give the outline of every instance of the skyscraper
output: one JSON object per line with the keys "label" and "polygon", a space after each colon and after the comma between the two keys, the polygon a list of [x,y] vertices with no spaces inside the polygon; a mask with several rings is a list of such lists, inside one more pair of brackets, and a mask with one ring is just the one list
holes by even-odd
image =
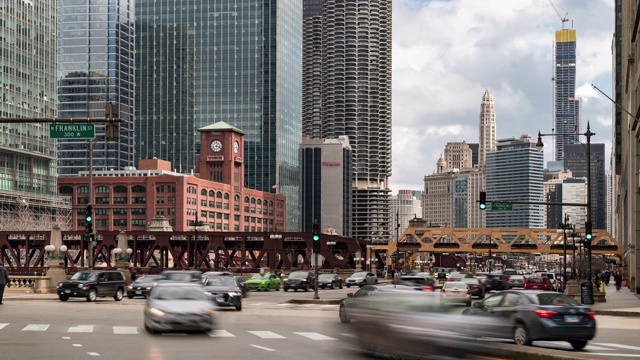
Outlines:
{"label": "skyscraper", "polygon": [[495,151],[496,147],[496,122],[495,107],[492,96],[488,88],[483,95],[481,105],[479,130],[478,163],[479,167],[484,167],[486,162],[486,155],[488,152]]}
{"label": "skyscraper", "polygon": [[[0,13],[0,43],[0,56],[4,69],[0,74],[3,101],[0,102],[0,111],[5,118],[54,118],[56,114],[56,56],[57,0],[30,1],[14,0],[3,2]],[[49,136],[49,128],[47,124],[26,122],[11,124],[0,124],[0,226],[1,230],[50,230],[55,223],[66,229],[69,225],[65,219],[70,219],[70,198],[57,196],[56,177],[56,148]]]}
{"label": "skyscraper", "polygon": [[[607,224],[606,215],[606,197],[605,164],[605,145],[601,144],[591,144],[590,156],[591,160],[591,182],[590,186],[591,194],[591,220],[593,229],[606,229]],[[574,177],[588,177],[587,167],[586,144],[567,144],[565,147],[565,160],[564,158],[565,167],[572,172]]]}
{"label": "skyscraper", "polygon": [[555,133],[564,135],[555,136],[556,143],[555,156],[555,160],[564,160],[565,156],[565,145],[577,143],[580,129],[579,118],[579,100],[575,100],[576,64],[576,30],[572,29],[564,29],[555,32],[555,72],[554,76],[555,84]]}
{"label": "skyscraper", "polygon": [[163,2],[148,0],[137,0],[136,5],[136,61],[137,65],[136,80],[136,146],[138,158],[143,159],[155,157],[171,161],[180,171],[189,171],[194,168],[195,155],[200,149],[199,136],[196,129],[222,120],[247,133],[244,141],[245,187],[268,192],[277,192],[286,196],[287,231],[299,231],[299,149],[302,139],[301,121],[302,113],[302,1],[251,0],[192,2],[182,2],[180,6],[168,6]]}
{"label": "skyscraper", "polygon": [[[398,224],[399,224],[398,234],[402,234],[409,226],[409,220],[416,218],[422,218],[422,191],[404,190],[399,190],[398,194],[390,196],[390,203],[392,215],[392,228],[395,232]],[[415,192],[419,193],[419,196],[414,195]],[[398,221],[396,223],[396,216]]]}
{"label": "skyscraper", "polygon": [[[105,137],[105,125],[96,124],[96,135],[93,156],[93,166],[103,170],[107,168],[117,170],[134,164],[134,73],[135,69],[134,58],[134,0],[125,0],[109,4],[84,0],[82,7],[77,0],[59,0],[58,33],[58,116],[64,118],[100,118],[105,116],[105,108],[110,101],[118,108],[118,116],[121,120],[119,140],[107,141]],[[89,168],[89,148],[86,140],[59,140],[57,145],[58,149],[58,175],[72,175]]]}
{"label": "skyscraper", "polygon": [[446,144],[444,154],[444,158],[446,162],[447,169],[467,169],[472,167],[472,151],[468,144],[464,142],[450,142]]}
{"label": "skyscraper", "polygon": [[[390,0],[362,0],[358,1],[326,0],[322,3],[321,38],[320,46],[316,43],[318,27],[308,17],[305,21],[305,68],[304,79],[305,87],[304,130],[312,137],[332,138],[347,134],[353,151],[353,236],[360,239],[376,238],[385,241],[391,240],[388,178],[391,174],[391,22],[392,16]],[[321,88],[306,85],[317,83],[317,61],[321,63]],[[318,104],[317,95],[309,92],[316,92],[322,98]],[[309,29],[315,33],[308,34]]]}

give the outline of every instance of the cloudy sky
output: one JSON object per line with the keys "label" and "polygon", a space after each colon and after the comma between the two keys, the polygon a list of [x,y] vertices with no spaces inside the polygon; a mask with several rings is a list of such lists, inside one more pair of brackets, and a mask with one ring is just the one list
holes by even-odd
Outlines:
{"label": "cloudy sky", "polygon": [[[527,134],[537,137],[538,130],[550,134],[552,127],[553,84],[552,80],[554,31],[561,29],[562,23],[548,0],[393,0],[393,172],[389,185],[395,195],[399,189],[423,189],[423,176],[434,173],[437,161],[447,142],[462,141],[478,143],[480,102],[485,89],[490,89],[495,103],[498,139]],[[612,85],[612,60],[611,47],[614,28],[614,0],[552,0],[563,17],[567,12],[569,20],[564,27],[577,30],[577,66],[576,97],[582,100],[581,132],[585,132],[587,119],[595,135],[591,143],[605,143],[608,159],[611,145],[612,103],[591,87],[592,83],[610,96]],[[545,143],[545,161],[553,160],[552,137],[542,138]]]}

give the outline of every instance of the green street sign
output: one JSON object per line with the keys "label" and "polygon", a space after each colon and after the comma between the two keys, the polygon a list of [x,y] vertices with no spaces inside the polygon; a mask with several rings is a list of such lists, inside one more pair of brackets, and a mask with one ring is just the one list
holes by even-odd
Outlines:
{"label": "green street sign", "polygon": [[391,257],[389,258],[393,259],[396,259],[398,257],[394,254],[389,256]]}
{"label": "green street sign", "polygon": [[493,202],[492,205],[491,209],[494,211],[511,211],[512,209],[512,204],[510,203],[501,203]]}
{"label": "green street sign", "polygon": [[72,124],[55,124],[51,123],[53,124],[49,124],[50,130],[50,138],[55,139],[91,139],[95,138],[95,125],[90,123]]}

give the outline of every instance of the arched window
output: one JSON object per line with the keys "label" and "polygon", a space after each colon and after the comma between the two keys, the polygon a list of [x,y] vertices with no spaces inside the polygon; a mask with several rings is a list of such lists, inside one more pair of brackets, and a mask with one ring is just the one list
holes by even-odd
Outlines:
{"label": "arched window", "polygon": [[273,207],[273,201],[269,201],[269,207]]}
{"label": "arched window", "polygon": [[78,187],[78,191],[77,189],[78,194],[87,194],[89,191],[89,187],[87,186],[82,186]]}
{"label": "arched window", "polygon": [[73,188],[70,186],[61,186],[59,192],[62,194],[72,194],[73,192]]}
{"label": "arched window", "polygon": [[131,191],[133,192],[131,193],[146,193],[146,189],[145,187],[140,185],[135,185],[137,186],[133,186]]}
{"label": "arched window", "polygon": [[239,202],[240,200],[240,196],[236,194],[234,197],[234,201]]}
{"label": "arched window", "polygon": [[106,186],[97,186],[95,192],[98,193],[109,193],[109,188]]}
{"label": "arched window", "polygon": [[229,194],[228,193],[224,193],[224,200],[229,200]]}
{"label": "arched window", "polygon": [[210,190],[209,193],[209,197],[213,197],[215,196],[215,192],[212,190]]}
{"label": "arched window", "polygon": [[127,193],[128,189],[124,186],[119,185],[114,187],[114,193]]}
{"label": "arched window", "polygon": [[257,202],[258,205],[262,205],[262,200],[260,199],[258,199]]}
{"label": "arched window", "polygon": [[202,189],[201,192],[201,196],[205,196],[206,198],[207,194],[207,190],[206,189]]}
{"label": "arched window", "polygon": [[244,202],[247,203],[249,203],[249,197],[247,196],[245,196]]}
{"label": "arched window", "polygon": [[256,199],[255,198],[251,198],[251,204],[256,204]]}
{"label": "arched window", "polygon": [[216,197],[222,199],[222,192],[217,192]]}

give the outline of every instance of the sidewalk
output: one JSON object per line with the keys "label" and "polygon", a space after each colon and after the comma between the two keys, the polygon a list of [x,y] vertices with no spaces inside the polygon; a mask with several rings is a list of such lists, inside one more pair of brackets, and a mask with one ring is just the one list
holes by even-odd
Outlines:
{"label": "sidewalk", "polygon": [[620,291],[616,291],[615,284],[610,282],[608,286],[605,289],[606,303],[596,303],[590,306],[598,315],[625,316],[640,317],[640,297],[636,295],[635,291],[631,291],[628,287],[622,287]]}

